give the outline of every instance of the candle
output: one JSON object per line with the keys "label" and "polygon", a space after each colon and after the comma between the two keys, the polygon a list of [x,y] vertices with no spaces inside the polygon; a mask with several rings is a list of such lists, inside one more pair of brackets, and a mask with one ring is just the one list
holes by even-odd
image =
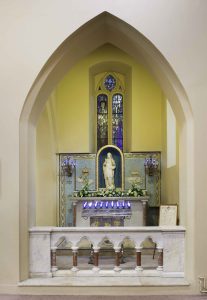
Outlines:
{"label": "candle", "polygon": [[119,201],[117,201],[116,206],[116,208],[119,208],[120,206]]}
{"label": "candle", "polygon": [[87,206],[87,202],[88,201],[84,202],[83,206],[84,210]]}

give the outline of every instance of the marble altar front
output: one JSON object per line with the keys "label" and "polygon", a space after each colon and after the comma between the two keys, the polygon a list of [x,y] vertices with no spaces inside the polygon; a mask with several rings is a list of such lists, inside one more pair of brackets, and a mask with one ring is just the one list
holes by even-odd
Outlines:
{"label": "marble altar front", "polygon": [[[147,205],[149,197],[145,196],[146,197],[72,197],[67,200],[73,203],[73,226],[82,227],[99,226],[123,226],[127,227],[134,226],[146,226],[147,210]],[[97,224],[99,223],[94,221],[101,217],[106,218],[117,218],[117,224],[111,224],[107,221],[106,225],[102,224]],[[118,218],[122,218],[123,222],[118,225]],[[93,217],[94,222],[91,222]]]}

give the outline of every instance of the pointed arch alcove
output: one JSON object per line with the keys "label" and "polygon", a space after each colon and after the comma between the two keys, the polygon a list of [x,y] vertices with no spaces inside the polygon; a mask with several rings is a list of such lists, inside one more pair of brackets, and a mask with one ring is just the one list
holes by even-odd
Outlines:
{"label": "pointed arch alcove", "polygon": [[30,90],[24,104],[20,118],[20,274],[21,280],[28,278],[28,228],[35,225],[35,130],[38,118],[44,107],[49,96],[57,84],[70,69],[81,59],[102,45],[109,43],[121,49],[138,61],[141,61],[157,80],[169,101],[176,116],[180,133],[180,144],[179,155],[180,159],[179,170],[181,180],[180,189],[180,224],[185,225],[186,229],[191,233],[187,238],[186,243],[186,261],[187,259],[186,269],[188,277],[192,279],[193,267],[194,248],[193,237],[193,218],[192,216],[194,207],[193,188],[193,119],[191,109],[185,92],[178,78],[166,60],[155,46],[133,27],[107,12],[104,12],[85,24],[66,39],[49,59],[40,72],[36,80]]}

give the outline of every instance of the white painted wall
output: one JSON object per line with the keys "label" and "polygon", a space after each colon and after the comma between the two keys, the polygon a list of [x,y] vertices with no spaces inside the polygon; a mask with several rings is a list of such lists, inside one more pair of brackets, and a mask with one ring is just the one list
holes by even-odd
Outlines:
{"label": "white painted wall", "polygon": [[[206,17],[207,1],[201,0],[110,0],[99,1],[93,0],[86,1],[82,0],[30,0],[5,0],[0,2],[0,86],[1,96],[0,119],[0,139],[1,143],[0,152],[0,236],[1,240],[0,255],[0,293],[49,293],[49,288],[36,290],[32,287],[25,290],[16,286],[19,279],[19,148],[19,118],[27,95],[41,69],[52,54],[64,40],[83,24],[100,13],[106,11],[120,18],[138,30],[152,42],[161,52],[175,71],[187,94],[191,105],[195,123],[194,133],[195,137],[194,149],[195,169],[194,177],[195,193],[195,208],[192,220],[188,219],[187,224],[194,220],[194,227],[196,250],[193,254],[194,264],[192,281],[192,286],[186,289],[152,288],[142,289],[142,293],[198,293],[198,276],[207,274],[207,258],[206,254],[207,242],[205,238],[207,223],[206,213],[207,209],[207,176],[206,172],[207,162],[206,156],[207,150],[206,130],[207,98],[207,54],[207,21]],[[52,293],[106,293],[106,290],[86,288],[73,290],[69,288],[61,289],[52,289]],[[139,289],[111,289],[108,293],[132,294],[140,292]],[[191,166],[186,170],[191,173]],[[194,205],[189,202],[189,207]]]}

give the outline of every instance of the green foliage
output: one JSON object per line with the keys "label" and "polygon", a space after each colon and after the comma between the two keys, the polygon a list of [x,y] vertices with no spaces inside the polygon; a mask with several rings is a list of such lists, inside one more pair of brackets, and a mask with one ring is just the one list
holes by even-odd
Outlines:
{"label": "green foliage", "polygon": [[125,196],[125,193],[122,191],[118,189],[111,189],[107,190],[102,190],[97,192],[96,196],[105,197],[120,197]]}
{"label": "green foliage", "polygon": [[133,183],[131,187],[128,191],[122,191],[119,189],[102,190],[96,191],[90,191],[89,189],[89,185],[90,184],[86,183],[85,184],[80,191],[75,192],[74,195],[76,197],[128,197],[126,196],[134,197],[143,196],[143,191],[140,189],[138,187],[136,183]]}
{"label": "green foliage", "polygon": [[87,181],[83,186],[81,190],[77,192],[76,192],[74,196],[81,197],[89,197],[91,196],[91,192],[89,190],[89,184]]}
{"label": "green foliage", "polygon": [[132,183],[131,189],[128,190],[127,195],[128,196],[135,196],[133,197],[143,196],[143,192],[139,187],[138,189],[138,185],[136,183]]}

